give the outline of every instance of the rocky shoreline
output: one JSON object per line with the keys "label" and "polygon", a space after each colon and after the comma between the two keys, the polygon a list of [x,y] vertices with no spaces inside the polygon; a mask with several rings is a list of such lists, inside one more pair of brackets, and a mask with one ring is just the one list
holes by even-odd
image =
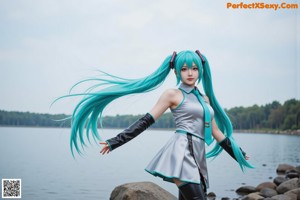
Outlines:
{"label": "rocky shoreline", "polygon": [[[293,166],[286,164],[279,164],[276,170],[278,176],[274,178],[272,182],[269,181],[261,183],[256,186],[243,186],[235,190],[239,197],[237,198],[233,198],[227,197],[217,198],[215,193],[211,192],[208,195],[208,200],[215,200],[219,199],[224,200],[259,200],[263,199],[268,200],[300,200],[300,166]],[[175,200],[178,198],[173,195],[152,182],[139,182],[135,183],[127,183],[119,186],[114,189],[111,194],[110,200]]]}
{"label": "rocky shoreline", "polygon": [[[237,189],[236,193],[242,197],[236,199],[247,200],[258,200],[262,199],[273,200],[300,200],[300,178],[299,180],[300,172],[300,166],[295,167],[287,164],[280,164],[276,170],[278,176],[274,178],[272,182],[265,182],[261,183],[255,187],[253,186],[243,186]],[[211,199],[215,199],[213,195]],[[231,198],[224,198],[223,200]]]}

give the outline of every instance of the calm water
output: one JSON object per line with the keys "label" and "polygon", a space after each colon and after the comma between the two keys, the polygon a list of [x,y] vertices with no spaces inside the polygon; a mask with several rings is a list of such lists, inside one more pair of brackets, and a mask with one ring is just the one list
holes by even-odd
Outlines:
{"label": "calm water", "polygon": [[[71,156],[69,148],[69,129],[29,128],[1,128],[0,130],[0,178],[22,178],[22,199],[34,200],[47,199],[56,200],[63,199],[67,200],[86,199],[94,200],[99,199],[108,200],[112,190],[118,185],[129,182],[148,181],[154,182],[177,196],[177,189],[173,184],[165,182],[145,172],[144,168],[156,153],[166,142],[174,132],[166,131],[148,130],[136,139],[105,156],[99,156],[99,145],[89,146],[84,157],[77,156],[75,160]],[[257,167],[253,170],[249,169],[243,174],[234,160],[225,153],[223,153],[213,161],[208,161],[210,186],[209,191],[214,191],[218,197],[235,197],[234,190],[243,184],[255,186],[276,176],[275,170],[279,163],[284,163],[295,165],[300,165],[300,136],[294,136],[260,134],[235,134],[235,138],[251,158],[250,162]],[[102,137],[106,139],[116,134],[121,130],[103,130]]]}

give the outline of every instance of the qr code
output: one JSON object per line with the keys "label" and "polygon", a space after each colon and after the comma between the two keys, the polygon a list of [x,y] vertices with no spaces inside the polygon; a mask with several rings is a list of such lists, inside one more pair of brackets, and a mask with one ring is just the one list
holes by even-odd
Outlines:
{"label": "qr code", "polygon": [[2,198],[21,198],[21,179],[2,179]]}

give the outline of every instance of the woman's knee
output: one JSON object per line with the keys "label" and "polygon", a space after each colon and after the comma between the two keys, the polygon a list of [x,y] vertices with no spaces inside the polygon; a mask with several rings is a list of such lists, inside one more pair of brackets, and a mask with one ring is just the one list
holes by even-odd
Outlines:
{"label": "woman's knee", "polygon": [[183,182],[176,178],[173,179],[173,180],[177,187],[179,187],[185,182]]}

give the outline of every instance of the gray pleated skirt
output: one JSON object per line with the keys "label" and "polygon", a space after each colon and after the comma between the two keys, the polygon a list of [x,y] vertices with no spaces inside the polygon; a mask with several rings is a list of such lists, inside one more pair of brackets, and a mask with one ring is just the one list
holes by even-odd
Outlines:
{"label": "gray pleated skirt", "polygon": [[173,179],[176,178],[183,182],[198,183],[198,185],[201,181],[197,163],[200,168],[200,170],[204,178],[207,189],[208,187],[208,177],[205,153],[205,142],[201,139],[197,137],[193,136],[193,148],[195,157],[197,164],[196,163],[190,152],[189,147],[187,136],[186,134],[175,132],[175,133],[166,144],[156,155],[148,165],[145,170],[155,176],[161,177],[163,180],[174,183]]}

